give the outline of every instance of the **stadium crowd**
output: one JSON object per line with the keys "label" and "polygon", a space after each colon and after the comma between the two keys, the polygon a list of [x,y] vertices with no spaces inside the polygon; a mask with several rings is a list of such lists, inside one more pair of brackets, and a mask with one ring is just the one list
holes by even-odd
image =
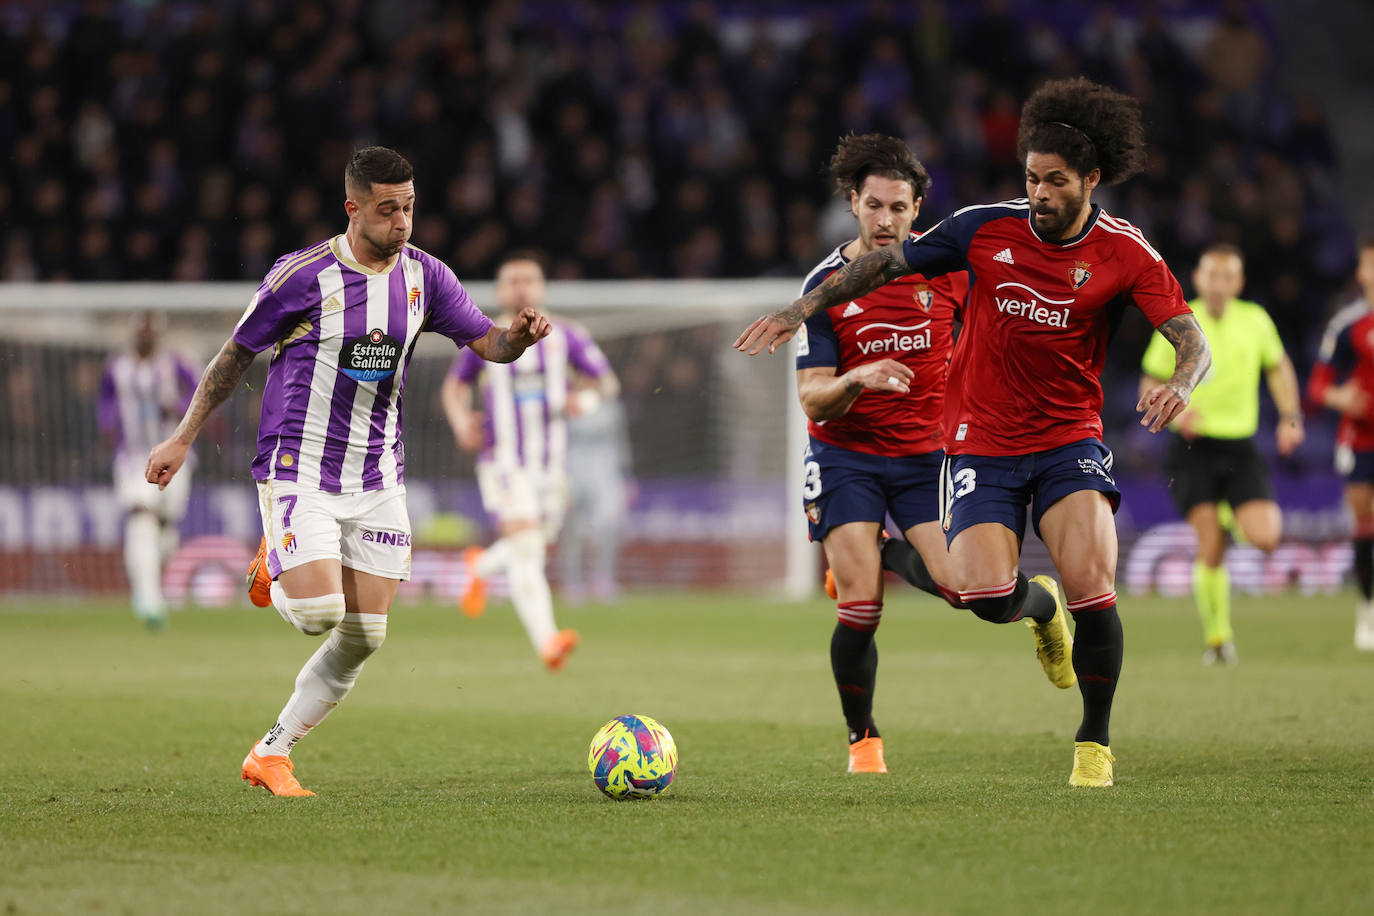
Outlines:
{"label": "stadium crowd", "polygon": [[[1043,78],[1081,73],[1119,87],[1143,100],[1152,156],[1146,173],[1102,201],[1151,237],[1184,283],[1203,245],[1233,240],[1248,254],[1248,296],[1266,304],[1303,371],[1323,313],[1349,276],[1354,253],[1336,190],[1334,145],[1321,104],[1314,98],[1289,98],[1274,80],[1277,41],[1246,3],[1145,5],[1129,19],[1108,3],[1050,5],[1013,0],[872,2],[847,8],[801,2],[759,5],[753,13],[708,2],[471,3],[232,0],[202,3],[88,1],[70,9],[20,0],[0,14],[0,139],[12,155],[0,188],[0,280],[223,280],[260,278],[278,255],[335,233],[340,226],[338,174],[353,147],[378,142],[396,146],[416,163],[422,197],[414,242],[448,261],[461,277],[488,278],[500,253],[514,246],[543,248],[556,278],[797,276],[852,230],[847,208],[829,199],[822,162],[840,134],[878,130],[901,137],[921,156],[935,180],[917,226],[925,227],[965,202],[1021,196],[1013,162],[1020,101]],[[1138,355],[1147,329],[1129,328],[1122,346]]]}

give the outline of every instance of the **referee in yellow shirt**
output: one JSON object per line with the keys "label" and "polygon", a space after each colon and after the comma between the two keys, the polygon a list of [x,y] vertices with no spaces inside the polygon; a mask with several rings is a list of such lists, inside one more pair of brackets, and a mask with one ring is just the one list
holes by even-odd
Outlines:
{"label": "referee in yellow shirt", "polygon": [[[1228,504],[1245,540],[1267,553],[1279,544],[1282,521],[1267,469],[1254,443],[1259,417],[1259,379],[1262,372],[1280,415],[1276,432],[1278,452],[1287,457],[1304,439],[1297,378],[1272,321],[1261,305],[1236,298],[1244,286],[1244,264],[1241,249],[1229,244],[1214,244],[1204,252],[1192,277],[1199,297],[1189,303],[1211,347],[1213,368],[1193,392],[1189,408],[1174,421],[1167,468],[1176,505],[1197,534],[1198,554],[1193,569],[1193,589],[1207,644],[1204,664],[1234,664],[1237,660],[1230,618],[1230,583],[1224,560],[1226,545],[1221,503]],[[1175,350],[1156,332],[1143,356],[1142,392],[1173,376]]]}

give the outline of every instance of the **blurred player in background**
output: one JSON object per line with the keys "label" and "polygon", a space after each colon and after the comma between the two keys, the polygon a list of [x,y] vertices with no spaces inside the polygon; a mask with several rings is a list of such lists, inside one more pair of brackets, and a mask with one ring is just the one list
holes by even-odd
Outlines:
{"label": "blurred player in background", "polygon": [[[830,644],[831,664],[849,736],[849,772],[886,773],[883,740],[872,717],[878,660],[875,636],[883,611],[883,577],[879,538],[889,511],[915,552],[921,571],[914,584],[960,606],[955,592],[943,585],[953,579],[939,518],[938,479],[944,456],[941,416],[954,323],[967,291],[967,275],[954,271],[930,281],[919,275],[904,276],[870,293],[813,314],[800,329],[796,357],[798,395],[809,421],[802,496],[812,539],[823,543],[832,576],[839,617]],[[858,223],[858,237],[838,247],[807,276],[801,293],[810,293],[835,271],[863,254],[907,241],[931,178],[904,141],[877,133],[842,138],[827,168],[835,193],[844,194]]]}
{"label": "blurred player in background", "polygon": [[944,522],[959,599],[981,618],[995,623],[1049,618],[1058,599],[1033,586],[1017,568],[1027,509],[1059,572],[1075,623],[1072,661],[1083,702],[1083,718],[1076,734],[1071,786],[1105,787],[1114,784],[1114,758],[1108,745],[1111,706],[1122,663],[1123,639],[1115,589],[1117,542],[1113,514],[1121,498],[1111,474],[1111,453],[1102,442],[1100,375],[1111,330],[1119,316],[1111,306],[1128,296],[1178,351],[1174,376],[1141,397],[1142,425],[1157,433],[1180,413],[1210,364],[1207,342],[1169,269],[1136,228],[1090,203],[1094,188],[1132,177],[1145,163],[1144,135],[1138,101],[1081,78],[1044,83],[1022,108],[1018,145],[1028,198],[962,209],[919,238],[861,255],[784,310],[756,319],[735,343],[751,355],[789,340],[807,317],[856,299],[901,276],[969,270],[972,283],[950,369],[945,405]]}
{"label": "blurred player in background", "polygon": [[154,630],[166,625],[166,608],[162,591],[162,566],[175,550],[179,539],[178,527],[187,510],[191,474],[189,468],[165,489],[154,488],[145,480],[144,469],[147,453],[170,434],[189,402],[197,381],[194,368],[184,357],[162,346],[167,322],[161,313],[143,312],[134,316],[131,349],[110,358],[101,380],[99,419],[100,430],[112,441],[114,486],[117,503],[126,514],[124,526],[124,562],[131,589],[133,615]]}
{"label": "blurred player in background", "polygon": [[[463,612],[474,618],[485,611],[488,578],[502,570],[507,575],[513,606],[536,652],[550,670],[560,670],[579,641],[575,630],[557,628],[545,566],[548,546],[557,537],[567,506],[566,450],[567,446],[566,415],[592,412],[600,402],[618,396],[618,383],[604,356],[584,330],[570,322],[559,322],[550,335],[513,363],[490,366],[475,354],[460,353],[444,382],[441,395],[445,412],[460,449],[479,452],[476,472],[483,505],[497,523],[500,537],[485,550],[474,548],[464,554],[470,581],[461,601]],[[512,253],[499,264],[495,294],[503,317],[542,307],[546,295],[545,275],[536,254]],[[573,392],[573,372],[579,372],[596,383]],[[473,410],[473,385],[479,385],[484,410]]]}
{"label": "blurred player in background", "polygon": [[[1245,283],[1243,254],[1235,245],[1217,244],[1205,250],[1192,277],[1198,298],[1188,303],[1211,347],[1212,369],[1194,391],[1190,405],[1169,425],[1172,432],[1167,468],[1176,505],[1197,535],[1198,553],[1193,569],[1193,591],[1204,631],[1204,664],[1236,664],[1237,657],[1230,617],[1230,582],[1224,560],[1229,514],[1246,541],[1268,554],[1280,544],[1282,519],[1268,471],[1254,441],[1259,421],[1259,381],[1262,373],[1278,409],[1277,446],[1280,455],[1289,456],[1304,440],[1299,382],[1273,322],[1261,305],[1237,299]],[[1175,369],[1175,351],[1161,335],[1154,334],[1142,360],[1141,395],[1170,379]]]}
{"label": "blurred player in background", "polygon": [[579,603],[589,597],[600,604],[614,603],[619,595],[617,568],[623,520],[631,501],[633,471],[627,423],[622,402],[618,398],[605,401],[587,413],[567,417],[569,506],[559,545],[561,594],[571,603]]}
{"label": "blurred player in background", "polygon": [[1336,314],[1325,331],[1318,362],[1309,381],[1309,396],[1312,401],[1341,413],[1335,461],[1337,469],[1346,479],[1345,498],[1353,516],[1356,578],[1361,597],[1356,614],[1355,647],[1361,651],[1374,651],[1374,233],[1361,236],[1356,279],[1363,296]]}
{"label": "blurred player in background", "polygon": [[262,397],[258,455],[251,466],[259,491],[265,536],[249,576],[251,601],[261,607],[272,604],[283,618],[306,635],[329,634],[297,676],[294,692],[274,724],[243,761],[242,778],[279,796],[313,795],[295,779],[290,751],[348,695],[364,664],[385,640],[388,610],[410,567],[410,525],[406,509],[401,438],[402,389],[410,355],[421,329],[438,332],[486,359],[509,362],[549,332],[548,320],[530,308],[513,315],[509,329],[496,326],[479,311],[447,265],[407,244],[412,229],[415,194],[412,165],[392,149],[371,146],[354,152],[345,169],[347,232],[279,259],[253,297],[228,341],[205,371],[180,427],[147,458],[146,480],[169,487],[207,416],[231,395],[258,351],[274,348]]}

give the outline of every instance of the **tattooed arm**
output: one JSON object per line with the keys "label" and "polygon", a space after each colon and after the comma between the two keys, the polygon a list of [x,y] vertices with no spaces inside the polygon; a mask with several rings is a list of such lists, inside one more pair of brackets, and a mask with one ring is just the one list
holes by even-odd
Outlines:
{"label": "tattooed arm", "polygon": [[482,338],[472,341],[468,346],[479,356],[488,362],[508,363],[518,359],[527,348],[547,336],[551,330],[549,319],[532,308],[523,308],[516,316],[508,329],[493,325]]}
{"label": "tattooed arm", "polygon": [[1175,349],[1175,371],[1170,379],[1143,392],[1135,409],[1145,412],[1139,423],[1153,433],[1160,431],[1186,408],[1193,390],[1211,367],[1211,357],[1208,343],[1194,315],[1190,313],[1170,318],[1156,329]]}
{"label": "tattooed arm", "polygon": [[788,307],[754,321],[735,342],[735,348],[754,356],[766,346],[771,354],[780,345],[787,342],[806,319],[820,310],[862,297],[892,280],[913,272],[905,258],[902,244],[893,244],[878,248],[855,259],[843,267],[836,270],[822,283]]}
{"label": "tattooed arm", "polygon": [[209,415],[233,393],[256,354],[230,338],[204,371],[183,419],[171,436],[151,451],[145,471],[145,479],[163,490],[183,464],[190,447]]}

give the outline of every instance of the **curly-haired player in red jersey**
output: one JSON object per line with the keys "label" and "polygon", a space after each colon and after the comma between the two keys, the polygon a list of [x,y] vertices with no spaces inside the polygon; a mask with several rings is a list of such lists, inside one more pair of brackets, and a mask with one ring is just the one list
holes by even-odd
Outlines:
{"label": "curly-haired player in red jersey", "polygon": [[[802,496],[812,541],[822,541],[833,575],[839,615],[830,646],[832,668],[849,732],[849,772],[886,772],[882,739],[872,717],[877,667],[875,633],[882,616],[883,580],[878,538],[887,513],[926,559],[930,572],[913,583],[938,596],[938,582],[950,580],[947,549],[939,524],[938,477],[943,457],[942,404],[954,322],[967,292],[967,275],[956,271],[932,280],[909,274],[866,295],[812,315],[800,330],[796,361],[798,394],[810,422]],[[930,180],[922,164],[901,139],[873,133],[842,137],[827,169],[835,191],[847,199],[858,224],[858,237],[838,247],[810,272],[802,286],[804,295],[857,256],[907,240]],[[942,594],[957,602],[951,589]]]}
{"label": "curly-haired player in red jersey", "polygon": [[1309,381],[1309,400],[1342,413],[1337,437],[1336,468],[1346,478],[1345,497],[1354,518],[1355,573],[1361,597],[1356,616],[1355,647],[1362,651],[1374,651],[1374,233],[1361,236],[1356,277],[1363,296],[1333,316],[1326,330],[1317,364]]}
{"label": "curly-haired player in red jersey", "polygon": [[1137,100],[1081,78],[1048,82],[1023,106],[1019,141],[1028,198],[960,210],[918,239],[877,249],[855,259],[787,308],[755,320],[736,341],[736,348],[754,354],[790,339],[807,316],[864,295],[901,276],[969,270],[972,284],[947,383],[944,523],[959,597],[980,618],[1001,624],[1021,617],[1034,590],[1017,568],[1027,511],[1055,562],[1076,625],[1071,660],[1084,705],[1069,783],[1078,786],[1112,786],[1115,759],[1109,748],[1109,715],[1122,660],[1123,638],[1114,588],[1118,544],[1112,515],[1121,497],[1111,476],[1111,455],[1102,442],[1100,374],[1118,303],[1129,297],[1176,349],[1175,373],[1140,396],[1141,424],[1156,433],[1186,407],[1191,393],[1210,365],[1210,350],[1174,276],[1136,228],[1090,203],[1097,185],[1119,182],[1138,172],[1146,155]]}

